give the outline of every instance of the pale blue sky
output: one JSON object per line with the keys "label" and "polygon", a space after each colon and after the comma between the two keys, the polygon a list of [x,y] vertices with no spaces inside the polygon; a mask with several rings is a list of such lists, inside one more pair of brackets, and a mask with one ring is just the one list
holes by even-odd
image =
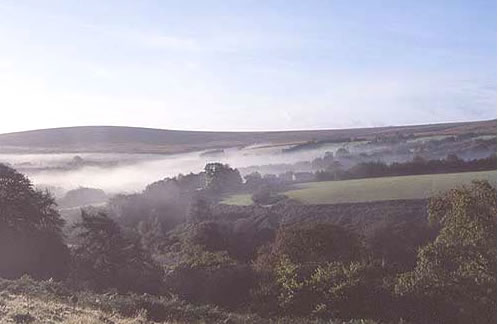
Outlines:
{"label": "pale blue sky", "polygon": [[2,114],[0,132],[79,125],[121,125],[194,130],[266,130],[357,127],[488,119],[496,118],[496,0],[344,1],[239,0],[231,1],[104,1],[48,1],[0,0],[0,107]]}

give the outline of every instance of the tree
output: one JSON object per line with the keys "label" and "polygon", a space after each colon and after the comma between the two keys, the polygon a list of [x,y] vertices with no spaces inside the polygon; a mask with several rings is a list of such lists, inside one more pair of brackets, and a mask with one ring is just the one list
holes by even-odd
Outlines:
{"label": "tree", "polygon": [[206,184],[206,189],[214,193],[220,193],[229,192],[238,188],[242,183],[242,179],[238,170],[230,167],[229,165],[216,162],[217,163],[210,163],[206,164],[205,168]]}
{"label": "tree", "polygon": [[168,262],[166,274],[166,283],[169,289],[183,298],[193,302],[214,304],[226,307],[234,307],[244,305],[248,300],[249,290],[253,283],[253,278],[250,266],[238,263],[227,250],[232,247],[230,240],[231,235],[230,228],[212,221],[180,226],[177,233],[171,233],[169,249],[165,257],[174,262]]}
{"label": "tree", "polygon": [[264,184],[265,185],[261,185],[252,195],[251,198],[254,203],[258,205],[268,205],[277,203],[282,200],[286,199],[286,196],[278,194],[274,192],[272,186]]}
{"label": "tree", "polygon": [[70,207],[75,207],[100,203],[107,201],[108,197],[104,191],[100,189],[80,187],[69,191],[59,201],[59,206]]}
{"label": "tree", "polygon": [[271,200],[271,196],[272,194],[270,186],[262,185],[253,193],[251,197],[252,201],[256,204],[261,204],[263,205],[272,203]]}
{"label": "tree", "polygon": [[252,172],[244,177],[245,181],[245,186],[249,188],[253,189],[257,188],[262,185],[263,181],[262,175],[258,172]]}
{"label": "tree", "polygon": [[345,156],[349,155],[349,151],[344,147],[340,147],[342,148],[337,149],[336,153],[336,157],[345,157]]}
{"label": "tree", "polygon": [[408,317],[415,321],[449,323],[496,323],[496,189],[486,182],[475,182],[469,187],[454,189],[443,195],[432,199],[429,205],[429,220],[441,228],[436,240],[419,250],[417,264],[414,270],[399,277],[396,287],[396,292],[408,301]]}
{"label": "tree", "polygon": [[81,222],[74,226],[78,233],[78,243],[74,250],[74,265],[73,274],[75,278],[87,283],[92,289],[103,290],[110,288],[115,288],[122,292],[130,291],[155,293],[159,291],[161,279],[161,270],[153,261],[150,255],[142,247],[139,241],[125,237],[117,223],[103,213],[90,214],[82,210]]}
{"label": "tree", "polygon": [[230,246],[231,233],[229,229],[225,228],[223,225],[213,221],[205,221],[207,222],[202,222],[192,225],[188,231],[187,230],[186,240],[189,244],[201,246],[205,250],[210,252],[219,251],[229,250]]}
{"label": "tree", "polygon": [[163,245],[163,241],[165,237],[165,233],[161,222],[158,216],[151,216],[146,219],[138,223],[137,231],[141,238],[142,246],[152,253],[158,252]]}
{"label": "tree", "polygon": [[279,255],[286,255],[290,258],[292,262],[307,263],[316,263],[332,261],[340,261],[353,260],[359,258],[361,251],[361,243],[356,235],[340,226],[326,223],[318,223],[310,225],[294,225],[280,228],[277,233],[272,249],[274,254]]}
{"label": "tree", "polygon": [[284,256],[276,267],[276,278],[280,292],[278,296],[279,304],[286,314],[292,313],[304,316],[311,315],[318,317],[351,319],[357,317],[381,318],[390,308],[390,291],[383,286],[383,270],[377,265],[364,262],[329,262],[319,265],[305,275],[300,264],[294,263]]}
{"label": "tree", "polygon": [[0,163],[0,276],[8,278],[18,278],[24,274],[28,274],[36,279],[63,278],[66,274],[66,266],[69,256],[68,250],[63,241],[62,229],[64,222],[57,211],[55,201],[49,192],[36,190],[29,179],[15,170]]}
{"label": "tree", "polygon": [[[299,224],[283,227],[278,230],[273,243],[260,249],[259,254],[253,265],[259,277],[259,283],[252,293],[260,310],[266,312],[272,312],[273,308],[281,310],[284,314],[313,315],[317,311],[330,314],[333,307],[329,306],[328,310],[316,310],[317,307],[321,308],[327,297],[323,288],[327,291],[331,288],[326,287],[319,288],[317,281],[314,276],[316,272],[332,263],[346,264],[359,261],[362,251],[361,244],[357,236],[342,227],[332,224]],[[342,286],[342,283],[334,281],[336,285]]]}
{"label": "tree", "polygon": [[446,157],[446,162],[447,162],[451,164],[456,164],[460,162],[464,162],[455,154],[448,154]]}
{"label": "tree", "polygon": [[193,222],[194,223],[209,220],[212,218],[211,208],[209,202],[204,197],[197,195],[192,200],[189,208],[187,217],[189,222]]}
{"label": "tree", "polygon": [[412,270],[416,263],[418,249],[433,240],[436,235],[436,229],[417,222],[402,222],[400,223],[390,223],[375,230],[366,237],[366,242],[372,256],[381,261],[382,265],[399,272]]}
{"label": "tree", "polygon": [[334,156],[333,152],[328,151],[326,152],[325,152],[323,160],[328,163],[330,163],[334,162]]}

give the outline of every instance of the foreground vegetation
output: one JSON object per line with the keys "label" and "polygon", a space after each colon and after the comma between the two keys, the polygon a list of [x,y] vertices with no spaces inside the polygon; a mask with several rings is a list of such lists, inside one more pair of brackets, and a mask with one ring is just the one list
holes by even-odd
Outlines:
{"label": "foreground vegetation", "polygon": [[[16,280],[0,280],[0,323],[33,323],[108,324],[187,323],[231,323],[262,324],[280,323],[284,324],[315,323],[319,322],[310,318],[296,318],[286,317],[267,319],[254,314],[242,314],[226,311],[214,306],[198,306],[187,303],[174,296],[161,297],[145,294],[140,295],[132,294],[119,294],[112,292],[104,294],[98,294],[88,291],[81,292],[73,290],[61,283],[50,281],[35,281],[26,276]],[[326,322],[330,324],[382,324],[382,322],[367,320],[331,320]]]}
{"label": "foreground vegetation", "polygon": [[49,192],[36,191],[28,179],[11,168],[0,164],[0,276],[8,280],[0,280],[0,319],[5,322],[119,322],[295,323],[326,321],[332,323],[494,323],[496,304],[496,189],[486,181],[476,181],[466,187],[457,187],[428,201],[428,222],[404,219],[383,221],[368,232],[339,223],[313,221],[286,223],[273,227],[272,223],[280,215],[223,216],[211,204],[242,184],[237,170],[218,163],[207,164],[203,174],[194,174],[163,180],[148,186],[143,193],[116,197],[107,208],[83,210],[79,221],[63,234],[64,223]]}
{"label": "foreground vegetation", "polygon": [[33,322],[42,323],[143,323],[157,322],[182,323],[200,322],[204,323],[236,321],[241,322],[256,323],[261,320],[258,316],[233,314],[221,310],[215,307],[205,306],[193,306],[173,296],[162,297],[145,294],[140,295],[130,294],[118,294],[114,292],[109,292],[105,294],[98,294],[87,291],[77,291],[61,283],[50,280],[42,281],[35,281],[26,276],[16,280],[0,280],[0,303],[1,307],[0,316],[0,322],[27,323]]}
{"label": "foreground vegetation", "polygon": [[[370,178],[351,180],[315,182],[299,184],[293,186],[294,189],[281,193],[289,198],[291,198],[306,204],[332,204],[352,202],[380,201],[384,200],[407,199],[420,199],[427,198],[451,189],[457,186],[469,183],[473,180],[486,180],[495,186],[496,182],[496,171],[483,171],[479,172],[470,172],[424,175]],[[250,194],[238,194],[230,196],[221,202],[225,204],[236,205],[249,205],[254,203]]]}

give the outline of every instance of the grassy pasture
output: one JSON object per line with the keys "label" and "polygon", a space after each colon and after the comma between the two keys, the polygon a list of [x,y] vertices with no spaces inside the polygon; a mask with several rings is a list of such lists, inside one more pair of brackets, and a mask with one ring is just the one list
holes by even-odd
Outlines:
{"label": "grassy pasture", "polygon": [[235,194],[237,195],[232,195],[225,198],[221,203],[231,205],[235,205],[242,206],[251,205],[253,202],[250,194]]}
{"label": "grassy pasture", "polygon": [[[448,190],[454,187],[467,184],[474,180],[488,180],[491,184],[496,185],[496,171],[483,171],[479,172],[471,172],[440,174],[405,176],[373,178],[351,180],[318,182],[305,183],[294,185],[294,189],[288,191],[284,193],[288,197],[299,201],[305,204],[330,204],[354,202],[361,202],[406,199],[423,199]],[[233,205],[248,205],[252,204],[251,195],[247,194],[229,196],[223,203]]]}

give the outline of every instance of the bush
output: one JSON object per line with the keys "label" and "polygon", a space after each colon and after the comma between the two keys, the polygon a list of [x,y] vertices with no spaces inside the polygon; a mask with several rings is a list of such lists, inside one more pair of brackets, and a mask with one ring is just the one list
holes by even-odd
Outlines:
{"label": "bush", "polygon": [[[133,320],[140,314],[144,314],[147,320],[156,322],[205,323],[226,323],[230,322],[259,323],[269,323],[271,322],[255,315],[229,313],[216,307],[205,305],[200,306],[189,304],[175,296],[157,296],[146,294],[137,295],[132,293],[122,294],[109,292],[104,294],[99,294],[85,290],[73,289],[61,283],[52,281],[34,281],[26,277],[18,280],[0,280],[0,291],[9,295],[21,295],[25,298],[35,298],[39,301],[38,306],[43,301],[49,306],[56,302],[71,305],[71,297],[76,297],[78,308],[74,312],[79,315],[84,314],[101,312],[99,323],[109,321],[109,317],[117,314],[129,319],[122,323],[137,323]],[[41,310],[37,313],[48,317],[37,317],[36,322],[53,322],[52,314],[48,315]],[[66,307],[62,319],[67,320],[71,315],[67,313],[74,308]],[[61,307],[57,307],[57,311],[61,311]],[[0,321],[3,319],[0,314]],[[51,311],[56,310],[52,307]]]}
{"label": "bush", "polygon": [[344,261],[357,259],[361,256],[362,248],[359,238],[353,233],[337,225],[326,223],[318,223],[316,224],[300,224],[282,227],[278,231],[274,242],[272,246],[272,253],[276,255],[285,255],[289,257],[292,262],[305,264],[310,263],[318,263],[332,261]]}
{"label": "bush", "polygon": [[496,190],[486,182],[475,182],[472,186],[452,190],[444,195],[431,199],[429,206],[429,220],[441,227],[440,232],[435,241],[419,249],[417,264],[414,270],[399,276],[395,291],[402,299],[407,319],[418,322],[461,323],[496,323]]}
{"label": "bush", "polygon": [[[391,310],[392,302],[390,286],[384,284],[384,270],[376,264],[363,262],[329,262],[313,267],[304,266],[299,263],[293,263],[288,257],[282,256],[274,268],[273,273],[274,281],[270,287],[275,291],[268,291],[269,295],[275,295],[277,302],[277,307],[281,314],[293,314],[297,316],[310,316],[324,318],[338,318],[349,319],[358,317],[367,318],[383,318],[390,317],[389,311]],[[264,286],[260,286],[260,291],[262,295]]]}
{"label": "bush", "polygon": [[360,262],[363,251],[359,237],[341,227],[331,224],[317,224],[307,225],[297,224],[280,228],[273,243],[262,247],[253,265],[258,275],[259,282],[252,292],[256,305],[256,311],[265,314],[274,314],[277,310],[279,314],[292,314],[296,316],[337,317],[361,316],[377,314],[381,316],[380,305],[372,306],[375,302],[370,298],[375,295],[377,300],[387,300],[385,290],[382,289],[382,271],[377,267]]}
{"label": "bush", "polygon": [[264,185],[259,187],[257,191],[253,194],[251,198],[254,203],[260,205],[269,205],[274,204],[285,199],[287,199],[286,196],[273,193],[270,186],[266,185]]}
{"label": "bush", "polygon": [[194,245],[189,242],[183,242],[180,250],[173,255],[169,255],[170,258],[176,258],[177,262],[169,270],[165,280],[168,288],[183,298],[191,302],[213,304],[231,308],[235,308],[248,302],[250,290],[254,282],[252,270],[248,265],[240,264],[229,256],[228,251],[208,251],[199,245]]}

